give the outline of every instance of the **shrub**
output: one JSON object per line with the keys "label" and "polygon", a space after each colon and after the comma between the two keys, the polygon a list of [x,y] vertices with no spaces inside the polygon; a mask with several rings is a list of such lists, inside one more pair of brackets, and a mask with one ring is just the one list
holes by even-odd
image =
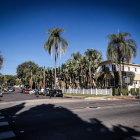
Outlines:
{"label": "shrub", "polygon": [[[130,92],[131,92],[132,95],[135,95],[135,88],[131,88]],[[136,88],[136,95],[139,95],[139,88]]]}
{"label": "shrub", "polygon": [[[113,95],[118,96],[120,96],[120,88],[114,88],[113,91]],[[123,91],[122,91],[124,96],[128,95],[128,90],[125,88],[124,87]]]}

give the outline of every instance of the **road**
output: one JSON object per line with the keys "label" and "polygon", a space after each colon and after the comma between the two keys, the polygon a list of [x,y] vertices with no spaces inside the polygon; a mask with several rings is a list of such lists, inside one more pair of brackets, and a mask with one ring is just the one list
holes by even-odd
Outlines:
{"label": "road", "polygon": [[[0,122],[5,121],[9,122],[9,126],[1,127],[0,133],[11,130],[16,135],[11,139],[22,140],[78,140],[76,139],[83,140],[127,140],[136,140],[140,138],[140,100],[127,100],[107,101],[83,100],[85,99],[80,100],[76,99],[63,99],[61,98],[57,99],[51,98],[53,99],[34,99],[34,103],[32,100],[24,100],[8,102],[8,101],[4,102],[4,101],[0,103],[0,108],[1,116],[5,117],[0,120]],[[17,96],[14,93],[13,96]]]}

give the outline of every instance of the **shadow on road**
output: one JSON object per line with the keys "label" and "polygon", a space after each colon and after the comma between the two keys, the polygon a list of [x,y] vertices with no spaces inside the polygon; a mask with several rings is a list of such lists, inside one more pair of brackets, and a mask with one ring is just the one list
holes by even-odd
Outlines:
{"label": "shadow on road", "polygon": [[[23,103],[16,106],[11,107],[4,110],[5,114],[15,116],[13,119],[15,122],[15,126],[14,130],[17,134],[17,135],[16,139],[21,140],[79,140],[124,140],[124,139],[134,135],[139,135],[140,133],[133,129],[122,125],[112,126],[111,130],[104,125],[101,121],[96,118],[92,118],[89,122],[87,122],[81,119],[78,115],[67,109],[62,107],[56,107],[55,105],[51,104],[46,105],[44,104],[34,107],[30,108],[30,109],[25,111],[18,114],[15,113],[19,112],[22,108],[23,110],[25,103]],[[17,133],[22,130],[22,135]],[[133,137],[131,140],[135,140]]]}

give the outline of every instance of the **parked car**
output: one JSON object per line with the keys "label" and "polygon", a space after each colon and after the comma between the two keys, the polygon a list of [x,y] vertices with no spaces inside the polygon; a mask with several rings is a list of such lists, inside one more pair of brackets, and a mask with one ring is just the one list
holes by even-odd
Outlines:
{"label": "parked car", "polygon": [[20,93],[24,93],[25,89],[24,87],[21,87],[21,89]]}
{"label": "parked car", "polygon": [[44,90],[43,88],[38,90],[38,94],[41,95],[42,94],[43,96]]}
{"label": "parked car", "polygon": [[49,96],[49,89],[47,89],[49,88],[45,89],[43,95],[48,96]]}
{"label": "parked car", "polygon": [[24,92],[25,94],[29,94],[30,92],[30,90],[25,90]]}
{"label": "parked car", "polygon": [[39,89],[35,89],[35,94],[38,95],[40,91]]}
{"label": "parked car", "polygon": [[32,90],[28,93],[31,94],[35,94],[35,90]]}
{"label": "parked car", "polygon": [[2,88],[1,86],[0,89],[0,97],[3,97]]}
{"label": "parked car", "polygon": [[0,97],[3,97],[3,94],[1,88],[0,91]]}
{"label": "parked car", "polygon": [[63,95],[62,90],[58,90],[54,89],[53,90],[49,90],[49,93],[50,97],[63,97]]}
{"label": "parked car", "polygon": [[14,92],[15,90],[15,88],[14,87],[10,87],[9,90],[9,92]]}

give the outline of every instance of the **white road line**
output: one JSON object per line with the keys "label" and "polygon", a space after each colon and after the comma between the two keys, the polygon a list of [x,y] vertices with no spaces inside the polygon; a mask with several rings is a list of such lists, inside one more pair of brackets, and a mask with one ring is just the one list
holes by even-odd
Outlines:
{"label": "white road line", "polygon": [[6,118],[4,116],[0,116],[0,119]]}
{"label": "white road line", "polygon": [[2,139],[6,139],[11,138],[16,136],[14,132],[12,131],[7,131],[5,132],[0,132],[0,140]]}
{"label": "white road line", "polygon": [[0,126],[5,126],[10,124],[6,121],[2,122],[0,122]]}

